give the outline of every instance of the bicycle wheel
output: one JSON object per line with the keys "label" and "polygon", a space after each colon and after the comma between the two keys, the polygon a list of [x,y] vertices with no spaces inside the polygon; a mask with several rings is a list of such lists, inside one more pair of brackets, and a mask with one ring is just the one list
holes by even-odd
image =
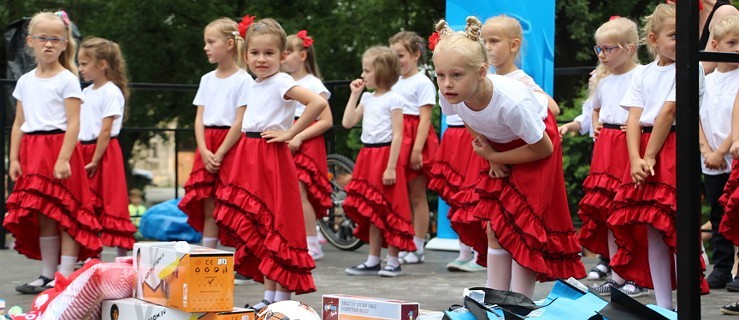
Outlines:
{"label": "bicycle wheel", "polygon": [[342,188],[348,183],[351,178],[354,166],[353,161],[341,155],[335,154],[331,154],[327,156],[328,168],[331,183],[333,188],[332,198],[334,205],[329,211],[327,216],[322,219],[318,220],[319,227],[326,240],[338,249],[349,251],[357,250],[364,243],[353,235],[357,224],[346,216],[342,208],[342,204],[347,195]]}

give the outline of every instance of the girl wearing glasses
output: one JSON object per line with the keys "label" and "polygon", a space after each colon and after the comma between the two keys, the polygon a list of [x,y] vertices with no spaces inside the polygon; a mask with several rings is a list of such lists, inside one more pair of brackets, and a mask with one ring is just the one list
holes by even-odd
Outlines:
{"label": "girl wearing glasses", "polygon": [[[619,105],[631,81],[632,76],[641,69],[637,59],[638,33],[636,24],[629,19],[619,17],[606,22],[596,30],[594,51],[600,62],[595,72],[590,97],[593,103],[592,124],[595,142],[589,175],[584,182],[583,187],[586,193],[579,205],[579,215],[583,223],[579,236],[580,243],[592,252],[609,257],[614,256],[618,248],[611,232],[608,228],[606,222],[611,212],[613,199],[620,185],[623,174],[627,168],[629,156],[626,141],[626,133],[621,129],[626,123],[628,112]],[[601,295],[610,295],[612,287],[618,289],[632,297],[644,295],[648,292],[631,281],[627,281],[614,271],[611,279],[592,288]],[[606,265],[598,265],[596,270],[606,273],[610,268]],[[647,239],[641,239],[638,244],[645,244]]]}
{"label": "girl wearing glasses", "polygon": [[27,44],[35,52],[37,67],[18,79],[13,95],[17,99],[16,116],[11,133],[9,176],[16,184],[7,201],[8,212],[3,225],[16,237],[15,249],[30,258],[42,260],[42,269],[39,279],[16,287],[16,291],[27,294],[35,294],[54,286],[53,276],[58,270],[64,277],[73,273],[76,261],[98,256],[102,248],[101,241],[98,237],[101,227],[93,212],[92,199],[80,150],[76,148],[80,124],[80,107],[83,97],[78,78],[75,62],[76,43],[70,32],[70,23],[64,11],[55,13],[45,12],[38,13],[30,20]]}

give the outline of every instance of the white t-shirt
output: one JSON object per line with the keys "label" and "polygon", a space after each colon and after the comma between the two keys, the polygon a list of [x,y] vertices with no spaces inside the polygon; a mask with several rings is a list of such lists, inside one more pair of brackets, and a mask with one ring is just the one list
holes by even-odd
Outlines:
{"label": "white t-shirt", "polygon": [[655,61],[634,72],[630,85],[620,103],[621,106],[627,110],[630,107],[644,108],[639,121],[642,126],[653,126],[656,117],[666,101],[667,101],[671,91],[675,89],[675,63],[665,66],[659,66]]}
{"label": "white t-shirt", "polygon": [[605,77],[599,81],[596,89],[593,95],[592,100],[594,110],[600,110],[599,119],[599,123],[607,124],[624,125],[628,117],[628,111],[619,105],[626,92],[631,82],[632,76],[639,70],[644,67],[638,64],[635,68],[625,73],[617,75],[611,74]]}
{"label": "white t-shirt", "polygon": [[13,92],[13,97],[22,102],[25,121],[21,127],[21,132],[26,132],[60,130],[66,130],[67,126],[66,109],[64,103],[64,99],[69,98],[77,98],[84,100],[79,80],[73,73],[66,69],[50,78],[40,78],[36,76],[36,68],[20,77]]}
{"label": "white t-shirt", "polygon": [[579,130],[580,135],[584,135],[588,133],[590,137],[594,137],[594,132],[592,126],[592,110],[593,106],[592,97],[590,97],[583,102],[581,114],[576,117],[572,120],[580,123],[581,127],[580,132]]}
{"label": "white t-shirt", "polygon": [[242,124],[242,132],[262,132],[268,130],[279,130],[284,131],[289,129],[292,125],[294,119],[296,106],[296,101],[292,100],[285,100],[285,94],[291,89],[298,84],[290,75],[281,72],[260,81],[255,81],[251,91],[255,93],[249,95],[247,101],[247,107]]}
{"label": "white t-shirt", "polygon": [[462,119],[459,115],[453,114],[455,115],[449,115],[445,116],[445,121],[448,126],[463,126],[464,124],[463,120]]}
{"label": "white t-shirt", "polygon": [[393,110],[403,109],[403,98],[392,90],[380,96],[367,92],[363,93],[359,102],[363,107],[363,114],[361,140],[363,144],[369,144],[386,143],[392,141],[392,114]]}
{"label": "white t-shirt", "polygon": [[395,92],[401,96],[403,100],[403,113],[410,115],[419,115],[421,106],[427,105],[436,106],[436,89],[432,81],[421,72],[419,72],[412,76],[407,78],[400,77],[396,84],[392,86],[392,91]]}
{"label": "white t-shirt", "polygon": [[112,81],[109,81],[95,90],[92,84],[83,90],[85,101],[81,106],[80,119],[80,129],[78,139],[82,141],[87,141],[96,139],[99,135],[102,125],[102,119],[113,116],[113,123],[111,131],[111,137],[115,137],[119,135],[121,129],[125,103],[125,99],[123,93]]}
{"label": "white t-shirt", "polygon": [[487,78],[493,82],[493,95],[489,104],[482,111],[474,111],[468,108],[465,103],[451,104],[441,95],[440,102],[443,113],[447,115],[458,114],[468,126],[478,133],[495,142],[506,143],[520,138],[528,144],[533,144],[542,139],[546,127],[540,114],[541,108],[533,94],[523,83],[503,76],[487,74]]}
{"label": "white t-shirt", "polygon": [[220,78],[216,76],[216,70],[212,71],[202,76],[197,93],[193,101],[193,106],[204,106],[202,123],[206,126],[231,126],[236,118],[236,111],[239,107],[247,105],[247,97],[250,96],[250,89],[254,82],[253,78],[243,69],[239,69],[237,72],[225,78]]}
{"label": "white t-shirt", "polygon": [[[723,73],[716,70],[705,77],[705,92],[703,96],[699,114],[705,135],[709,145],[715,151],[727,138],[730,139],[731,129],[731,117],[734,103],[739,87],[739,68],[732,71]],[[701,155],[701,162],[703,173],[713,175],[731,172],[731,166],[732,158],[729,152],[724,157],[728,168],[721,170],[715,170],[706,168],[704,162],[705,158]]]}
{"label": "white t-shirt", "polygon": [[509,73],[503,76],[517,80],[524,83],[528,89],[532,91],[535,101],[544,108],[538,112],[544,120],[547,116],[548,104],[549,100],[548,96],[534,80],[527,74],[523,70],[519,69]]}
{"label": "white t-shirt", "polygon": [[[320,95],[325,94],[327,100],[330,98],[331,94],[329,90],[325,87],[321,80],[316,77],[312,74],[307,74],[302,79],[296,80],[297,84],[301,86],[310,90],[310,91]],[[295,117],[300,117],[305,110],[306,106],[301,103],[296,101],[296,110]]]}

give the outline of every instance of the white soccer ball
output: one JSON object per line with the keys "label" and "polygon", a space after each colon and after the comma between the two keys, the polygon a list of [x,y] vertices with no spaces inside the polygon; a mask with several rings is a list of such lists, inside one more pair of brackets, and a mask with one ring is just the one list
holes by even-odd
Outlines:
{"label": "white soccer ball", "polygon": [[321,318],[315,310],[302,302],[290,300],[286,300],[273,303],[259,311],[257,315],[257,320],[321,320]]}

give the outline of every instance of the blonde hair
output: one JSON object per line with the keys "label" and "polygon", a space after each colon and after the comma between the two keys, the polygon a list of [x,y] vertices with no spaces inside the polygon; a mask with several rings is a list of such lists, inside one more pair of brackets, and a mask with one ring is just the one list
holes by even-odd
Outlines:
{"label": "blonde hair", "polygon": [[425,42],[423,38],[419,36],[416,32],[410,31],[402,31],[397,33],[389,39],[389,44],[392,45],[396,43],[401,43],[406,49],[410,54],[420,53],[418,62],[421,63],[425,60]]}
{"label": "blonde hair", "polygon": [[362,57],[363,61],[367,61],[370,62],[374,69],[375,77],[375,82],[378,87],[384,89],[390,89],[398,80],[400,76],[400,64],[397,56],[388,46],[373,46],[365,51]]}
{"label": "blonde hair", "polygon": [[127,70],[126,63],[121,50],[118,44],[109,40],[97,37],[88,37],[80,44],[80,52],[84,51],[85,54],[95,61],[93,62],[106,61],[107,65],[105,72],[106,78],[115,84],[121,90],[127,102],[130,95],[128,84]]}
{"label": "blonde hair", "polygon": [[274,37],[277,41],[278,46],[280,53],[284,52],[287,48],[286,44],[287,42],[286,37],[287,39],[286,33],[280,24],[275,20],[271,18],[264,18],[250,25],[250,26],[246,33],[245,42],[245,49],[248,49],[250,39],[255,36],[262,35],[270,35]]}
{"label": "blonde hair", "polygon": [[739,35],[739,15],[727,15],[715,22],[710,32],[714,40],[718,42],[724,38],[731,35]]}
{"label": "blonde hair", "polygon": [[71,26],[66,23],[72,23],[67,20],[66,21],[60,16],[51,12],[39,12],[34,15],[29,22],[28,31],[29,35],[34,33],[35,30],[39,23],[43,21],[61,23],[65,30],[66,46],[64,51],[62,51],[58,59],[59,63],[66,69],[67,69],[77,76],[79,75],[77,66],[75,61],[76,59],[77,43],[72,34]]}
{"label": "blonde hair", "polygon": [[210,22],[203,30],[211,28],[219,33],[226,39],[233,39],[236,50],[232,54],[233,59],[239,67],[243,68],[247,65],[244,60],[244,40],[239,33],[238,24],[230,18],[223,17]]}
{"label": "blonde hair", "polygon": [[286,37],[287,46],[287,50],[294,51],[306,51],[306,59],[304,62],[304,66],[307,72],[318,78],[322,78],[317,62],[316,55],[312,44],[306,47],[304,44],[304,40],[300,38],[295,34],[292,34]]}
{"label": "blonde hair", "polygon": [[650,15],[644,18],[643,35],[642,33],[643,42],[648,44],[647,47],[652,58],[656,58],[658,55],[657,49],[653,47],[648,38],[649,34],[659,34],[663,29],[666,23],[671,19],[675,24],[676,12],[675,3],[663,3],[656,6],[654,12]]}
{"label": "blonde hair", "polygon": [[495,30],[499,32],[509,39],[519,39],[521,42],[519,49],[515,54],[515,60],[520,61],[521,49],[523,46],[523,40],[524,40],[522,27],[519,21],[512,17],[502,14],[494,17],[489,18],[484,25],[495,26]]}
{"label": "blonde hair", "polygon": [[446,50],[455,52],[462,56],[469,67],[476,68],[483,66],[487,69],[488,63],[486,51],[481,38],[481,23],[475,16],[470,16],[466,18],[467,25],[464,33],[460,32],[453,32],[446,21],[442,19],[437,23],[435,28],[439,35],[439,41],[434,49],[434,56]]}
{"label": "blonde hair", "polygon": [[[621,49],[625,49],[632,45],[634,46],[634,50],[630,53],[630,57],[633,62],[639,64],[637,50],[639,43],[639,38],[637,26],[635,22],[627,18],[622,17],[618,17],[603,24],[597,29],[594,35],[594,40],[603,39],[607,39],[618,44]],[[593,90],[589,90],[589,95],[591,97],[600,80],[611,74],[611,71],[600,63],[599,62],[594,72]]]}

